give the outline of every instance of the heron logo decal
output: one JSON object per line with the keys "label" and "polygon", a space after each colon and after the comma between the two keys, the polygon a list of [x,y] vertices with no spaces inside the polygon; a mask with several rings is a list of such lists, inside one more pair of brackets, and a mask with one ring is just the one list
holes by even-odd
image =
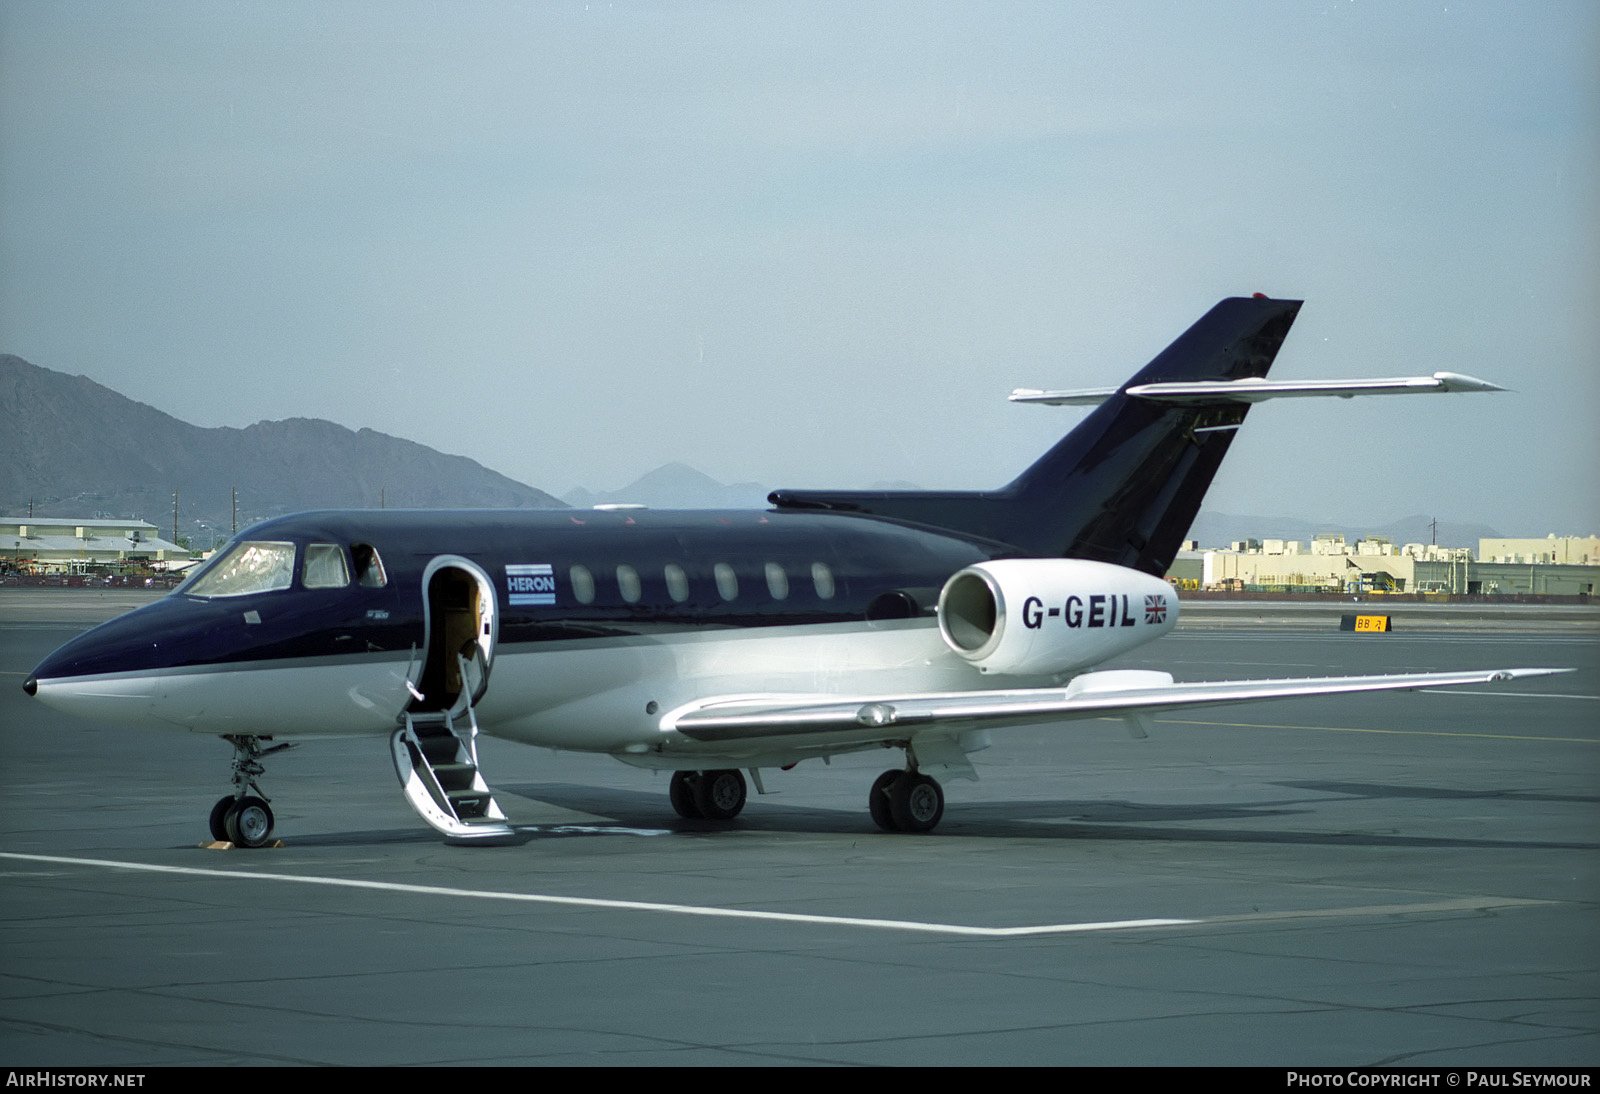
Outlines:
{"label": "heron logo decal", "polygon": [[552,606],[556,603],[554,570],[551,564],[509,564],[505,566],[509,604],[516,606]]}

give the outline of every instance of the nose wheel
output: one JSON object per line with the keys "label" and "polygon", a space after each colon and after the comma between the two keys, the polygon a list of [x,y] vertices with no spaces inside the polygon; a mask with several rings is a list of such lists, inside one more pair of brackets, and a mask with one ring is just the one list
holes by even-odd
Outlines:
{"label": "nose wheel", "polygon": [[253,795],[238,799],[230,795],[220,799],[212,809],[210,820],[210,830],[214,840],[230,842],[238,846],[252,848],[264,846],[270,839],[275,819],[268,802]]}
{"label": "nose wheel", "polygon": [[290,743],[262,748],[263,738],[253,736],[229,735],[224,738],[236,749],[233,761],[233,792],[218,800],[212,809],[209,818],[209,829],[213,839],[219,842],[230,842],[239,847],[255,848],[264,846],[270,841],[275,823],[274,815],[257,782],[257,777],[264,774],[264,767],[260,761],[262,757],[292,747]]}

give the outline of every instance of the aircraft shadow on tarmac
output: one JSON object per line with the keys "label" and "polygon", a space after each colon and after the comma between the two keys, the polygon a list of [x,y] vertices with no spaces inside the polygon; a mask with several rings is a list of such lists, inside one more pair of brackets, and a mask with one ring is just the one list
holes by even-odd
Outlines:
{"label": "aircraft shadow on tarmac", "polygon": [[376,829],[324,832],[309,832],[289,831],[281,835],[284,845],[297,848],[330,847],[368,847],[380,845],[400,845],[437,846],[441,843],[437,833],[425,827],[412,828]]}
{"label": "aircraft shadow on tarmac", "polygon": [[1284,787],[1370,799],[1502,800],[1506,802],[1600,804],[1600,795],[1568,795],[1495,789],[1485,790],[1470,790],[1457,788],[1319,781],[1284,781],[1273,784]]}
{"label": "aircraft shadow on tarmac", "polygon": [[[620,831],[701,836],[744,833],[829,834],[927,840],[958,837],[999,839],[1395,847],[1452,849],[1600,850],[1600,843],[1589,841],[1500,840],[1403,834],[1396,832],[1192,826],[1195,822],[1242,821],[1315,814],[1320,804],[1353,799],[1484,800],[1517,803],[1597,803],[1600,797],[1343,782],[1285,781],[1273,785],[1312,793],[1315,797],[1239,803],[1143,803],[1126,800],[1029,800],[998,802],[964,802],[946,815],[938,832],[920,836],[881,833],[861,811],[763,801],[727,823],[684,819],[673,815],[659,793],[564,783],[496,785],[496,792],[573,814],[569,819],[531,823],[512,812],[513,835],[461,845],[508,846],[552,839],[585,838]],[[300,848],[390,845],[440,846],[438,834],[424,827],[288,833],[284,842]]]}
{"label": "aircraft shadow on tarmac", "polygon": [[[939,831],[919,838],[932,840],[960,836],[984,838],[1311,845],[1479,849],[1600,850],[1600,843],[1581,841],[1502,840],[1342,831],[1188,827],[1181,822],[1235,820],[1314,814],[1327,798],[1316,798],[1239,804],[1148,804],[1115,800],[964,803],[946,813]],[[729,822],[711,822],[678,818],[664,808],[660,793],[570,784],[496,785],[497,792],[589,815],[594,822],[538,826],[537,835],[586,835],[603,825],[709,835],[725,832],[839,833],[913,840],[920,837],[880,832],[861,811],[762,802]],[[1420,798],[1461,796],[1520,799],[1519,795],[1336,783],[1278,784],[1323,793]]]}

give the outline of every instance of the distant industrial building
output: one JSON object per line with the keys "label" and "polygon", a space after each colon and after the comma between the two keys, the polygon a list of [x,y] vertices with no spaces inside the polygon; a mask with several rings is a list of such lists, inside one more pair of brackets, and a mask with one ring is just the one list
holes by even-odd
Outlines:
{"label": "distant industrial building", "polygon": [[81,573],[109,568],[121,564],[142,564],[158,570],[191,558],[189,550],[160,537],[157,527],[138,519],[40,518],[0,518],[0,559],[7,568],[49,573]]}
{"label": "distant industrial building", "polygon": [[1480,595],[1593,595],[1600,578],[1600,537],[1548,537],[1544,539],[1481,539],[1477,559],[1471,550],[1410,543],[1399,547],[1379,538],[1347,543],[1343,535],[1318,536],[1309,543],[1269,539],[1234,542],[1228,549],[1200,550],[1189,542],[1168,575],[1180,589],[1352,594],[1371,593],[1438,593]]}
{"label": "distant industrial building", "polygon": [[1481,561],[1493,563],[1548,563],[1568,565],[1600,565],[1600,536],[1576,537],[1558,537],[1552,533],[1544,539],[1520,539],[1490,538],[1480,539],[1478,557]]}

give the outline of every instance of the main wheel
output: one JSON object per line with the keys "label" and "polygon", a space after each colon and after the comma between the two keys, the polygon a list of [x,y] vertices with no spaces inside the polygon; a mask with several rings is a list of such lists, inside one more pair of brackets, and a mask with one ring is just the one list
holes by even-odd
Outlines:
{"label": "main wheel", "polygon": [[890,803],[892,785],[908,773],[899,769],[892,769],[882,773],[874,782],[869,792],[869,811],[872,819],[879,828],[887,832],[894,832],[899,830],[893,816]]}
{"label": "main wheel", "polygon": [[702,813],[696,804],[694,784],[698,781],[695,773],[688,771],[674,771],[669,784],[669,798],[672,806],[679,816],[686,819],[702,819]]}
{"label": "main wheel", "polygon": [[254,848],[263,846],[269,841],[274,823],[273,814],[266,802],[259,798],[248,796],[239,800],[225,815],[225,826],[229,839],[237,846]]}
{"label": "main wheel", "polygon": [[230,841],[230,837],[227,830],[225,818],[228,812],[234,805],[237,799],[232,795],[227,795],[217,801],[210,813],[209,822],[209,830],[214,840],[220,842]]}
{"label": "main wheel", "polygon": [[919,773],[908,773],[892,785],[889,796],[891,814],[898,829],[904,832],[926,832],[932,830],[941,818],[944,805],[942,789],[933,778]]}
{"label": "main wheel", "polygon": [[694,784],[694,801],[702,816],[707,819],[718,820],[731,819],[739,814],[746,802],[746,784],[743,776],[737,769],[702,772]]}

